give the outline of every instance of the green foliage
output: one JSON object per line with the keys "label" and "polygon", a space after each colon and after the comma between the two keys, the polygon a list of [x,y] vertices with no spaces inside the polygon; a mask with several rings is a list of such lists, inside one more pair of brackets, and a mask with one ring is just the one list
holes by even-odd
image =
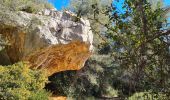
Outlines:
{"label": "green foliage", "polygon": [[[49,80],[51,81],[47,86],[46,88],[52,91],[58,91],[54,94],[66,95],[67,97],[79,99],[84,99],[88,97],[93,97],[93,98],[106,96],[109,97],[116,97],[119,95],[117,90],[111,85],[113,82],[109,80],[113,80],[115,76],[114,75],[112,72],[112,71],[116,73],[117,69],[111,70],[110,71],[112,59],[107,55],[93,55],[91,59],[89,59],[85,66],[82,70],[75,72],[77,71],[70,71],[58,73],[50,77]],[[112,78],[110,77],[111,75],[112,77]]]}
{"label": "green foliage", "polygon": [[50,93],[44,90],[39,90],[41,91],[36,91],[36,93],[32,94],[29,98],[28,100],[49,100],[49,96],[52,95]]}
{"label": "green foliage", "polygon": [[127,99],[129,100],[168,100],[169,98],[164,94],[160,93],[156,94],[151,92],[138,92],[140,93],[136,93],[132,95],[132,96]]}
{"label": "green foliage", "polygon": [[3,100],[48,100],[48,95],[50,94],[43,90],[44,86],[45,88],[45,83],[47,82],[47,78],[45,73],[43,72],[45,71],[37,71],[29,69],[29,67],[26,63],[20,62],[19,63],[7,66],[0,66],[0,99]]}
{"label": "green foliage", "polygon": [[94,7],[96,5],[98,8],[98,10],[104,9],[102,8],[105,7],[109,5],[111,5],[109,4],[113,1],[111,0],[106,0],[108,1],[100,0],[88,0],[84,1],[78,0],[71,0],[70,3],[71,1],[69,9],[71,9],[73,12],[78,13],[80,11],[81,16],[90,16],[90,14],[94,14],[93,10],[94,11],[93,7],[94,9],[93,5]]}
{"label": "green foliage", "polygon": [[1,0],[0,3],[1,7],[2,5],[1,9],[4,8],[5,10],[18,11],[25,11],[29,13],[34,13],[46,8],[49,9],[54,7],[45,0]]}
{"label": "green foliage", "polygon": [[114,2],[119,2],[119,0],[115,0],[112,4],[110,3],[102,5],[101,1],[104,2],[103,0],[85,0],[87,1],[72,0],[71,10],[75,12],[80,16],[86,16],[90,20],[92,27],[93,32],[98,33],[99,37],[107,43],[103,43],[97,47],[97,45],[102,41],[98,42],[97,34],[95,36],[94,43],[98,51],[94,53],[98,55],[100,54],[102,55],[104,54],[108,56],[109,60],[102,57],[94,57],[88,61],[83,72],[81,70],[80,74],[74,83],[74,86],[71,86],[72,95],[76,94],[77,98],[83,95],[90,95],[96,96],[96,94],[101,95],[106,93],[108,86],[118,90],[118,95],[122,97],[129,96],[135,92],[152,90],[155,94],[158,93],[169,94],[170,88],[170,76],[169,72],[170,70],[169,66],[170,54],[169,44],[170,36],[169,38],[170,31],[166,20],[165,13],[164,9],[162,7],[161,0],[125,0],[122,8],[125,10],[121,10],[115,6]]}
{"label": "green foliage", "polygon": [[[153,9],[150,3],[146,0],[125,0],[123,7],[125,11],[121,12],[113,5],[107,8],[106,15],[109,15],[110,20],[110,24],[106,25],[107,31],[104,38],[107,38],[107,42],[111,47],[110,52],[113,58],[113,63],[117,64],[118,70],[123,74],[117,74],[121,83],[127,83],[123,86],[116,86],[122,91],[123,89],[124,93],[122,94],[130,94],[134,92],[141,91],[153,90],[157,92],[157,93],[162,92],[168,94],[170,89],[170,85],[169,84],[170,80],[169,75],[170,67],[169,59],[170,55],[169,48],[169,42],[168,44],[170,31],[165,27],[166,21],[165,17],[163,17],[163,13],[164,13],[163,9],[159,6],[155,9]],[[115,67],[117,66],[113,66],[113,68]]]}
{"label": "green foliage", "polygon": [[[109,23],[109,18],[107,14],[106,16],[103,12],[105,9],[104,8],[110,5],[111,5],[112,1],[113,0],[82,0],[84,1],[80,0],[70,0],[70,4],[68,9],[72,11],[77,14],[78,17],[85,17],[90,21],[92,32],[93,30],[94,36],[94,43],[97,45],[99,45],[103,40],[100,38],[99,33],[103,33],[107,30],[104,29],[104,25]],[[100,21],[101,19],[101,23],[98,23],[98,19]],[[103,10],[102,11],[102,12],[99,11]],[[94,14],[97,13],[99,14]]]}
{"label": "green foliage", "polygon": [[52,91],[56,94],[63,95],[67,95],[68,93],[68,89],[71,84],[71,83],[74,79],[75,72],[73,71],[67,71],[65,72],[60,72],[53,75],[49,77],[49,81],[51,81],[46,85],[46,89]]}

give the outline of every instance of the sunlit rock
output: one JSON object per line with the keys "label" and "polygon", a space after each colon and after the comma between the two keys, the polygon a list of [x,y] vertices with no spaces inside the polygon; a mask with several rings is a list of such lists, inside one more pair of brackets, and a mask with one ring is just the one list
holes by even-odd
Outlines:
{"label": "sunlit rock", "polygon": [[[41,68],[44,66],[47,67],[47,65],[53,65],[48,67],[50,71],[49,72],[51,73],[57,72],[58,67],[58,71],[71,70],[77,70],[81,68],[89,56],[89,51],[90,53],[93,49],[93,44],[92,46],[93,39],[93,35],[91,30],[89,21],[81,18],[79,21],[75,21],[76,16],[72,13],[67,11],[63,12],[61,12],[54,10],[43,10],[43,11],[36,14],[27,13],[22,11],[15,12],[5,11],[0,11],[0,34],[8,40],[10,45],[7,45],[4,51],[0,55],[5,55],[5,57],[1,56],[0,59],[0,65],[4,60],[9,63],[5,63],[5,64],[9,64],[14,63],[27,58],[27,60],[31,62],[34,66],[34,67]],[[69,59],[71,59],[71,64],[64,63]],[[45,60],[39,60],[40,58],[44,58],[46,57],[46,55],[48,59],[44,61]],[[51,56],[47,56],[48,52]],[[78,58],[83,58],[79,61]],[[80,41],[78,42],[71,42],[73,41]],[[39,62],[37,63],[33,63],[37,61]],[[46,64],[50,62],[52,64]],[[46,54],[41,54],[41,53],[45,53]],[[53,72],[53,68],[54,68],[54,72]],[[53,60],[53,62],[50,61]],[[65,44],[67,45],[62,45]],[[64,57],[66,58],[61,58]],[[61,59],[63,60],[58,60]],[[74,65],[73,63],[74,60]],[[41,62],[42,64],[39,63]]]}
{"label": "sunlit rock", "polygon": [[84,65],[85,61],[89,58],[91,54],[89,50],[89,45],[83,42],[77,41],[73,41],[75,42],[71,42],[68,44],[63,44],[50,46],[46,48],[39,50],[38,50],[34,52],[28,56],[27,56],[22,60],[27,61],[29,61],[31,64],[31,68],[36,69],[46,69],[48,71],[48,75],[51,75],[57,72],[69,70],[77,70],[81,69]]}

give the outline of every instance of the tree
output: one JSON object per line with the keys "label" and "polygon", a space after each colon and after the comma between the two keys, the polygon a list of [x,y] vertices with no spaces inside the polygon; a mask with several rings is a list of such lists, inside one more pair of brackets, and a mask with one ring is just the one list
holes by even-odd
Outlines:
{"label": "tree", "polygon": [[[169,42],[170,37],[169,36],[170,32],[165,15],[167,14],[169,8],[162,8],[160,1],[155,5],[152,4],[151,0],[125,0],[122,6],[123,10],[116,7],[114,3],[120,0],[116,0],[110,4],[101,7],[99,1],[96,3],[92,3],[88,1],[77,1],[75,5],[71,10],[77,12],[79,17],[85,16],[91,20],[93,32],[100,31],[96,33],[105,41],[100,46],[96,46],[98,50],[96,51],[94,56],[88,61],[83,69],[75,74],[73,73],[74,78],[67,83],[75,83],[71,85],[67,84],[66,88],[68,89],[67,92],[69,92],[69,87],[74,96],[80,97],[79,99],[83,96],[93,96],[97,97],[108,96],[107,90],[106,88],[110,87],[114,89],[118,90],[118,96],[124,98],[129,97],[135,93],[142,95],[146,93],[150,96],[152,95],[159,94],[156,96],[162,95],[166,98],[168,98],[170,89],[170,84],[169,86],[170,78],[170,71],[169,64],[170,58]],[[67,79],[67,74],[71,73],[66,71],[61,79]],[[103,18],[108,21],[104,24],[103,22],[101,14],[107,17]],[[93,43],[98,45],[97,41]],[[133,98],[137,96],[132,96]]]}
{"label": "tree", "polygon": [[168,62],[170,56],[168,39],[169,39],[170,30],[167,30],[166,25],[166,20],[164,16],[164,10],[158,3],[158,7],[153,9],[150,3],[146,0],[125,0],[123,7],[125,10],[123,13],[119,12],[115,6],[108,7],[108,12],[107,10],[106,15],[110,15],[110,22],[107,26],[108,31],[105,35],[110,43],[112,50],[112,55],[115,59],[114,61],[118,64],[120,69],[122,73],[121,80],[127,82],[128,89],[130,94],[136,91],[146,91],[151,90],[155,92],[162,92],[168,95],[170,89],[169,84],[169,69],[170,63]]}
{"label": "tree", "polygon": [[[109,22],[109,18],[108,15],[107,15],[103,13],[105,9],[104,8],[110,5],[111,5],[112,1],[113,0],[71,0],[68,9],[72,11],[77,14],[78,17],[82,17],[86,18],[90,21],[91,27],[92,30],[95,36],[93,37],[95,38],[94,41],[96,46],[103,42],[105,40],[103,39],[102,38],[102,37],[100,33],[104,33],[106,31],[104,27],[104,25],[108,23]],[[99,24],[98,20],[102,20],[101,24],[100,22]],[[94,13],[99,13],[97,14]]]}

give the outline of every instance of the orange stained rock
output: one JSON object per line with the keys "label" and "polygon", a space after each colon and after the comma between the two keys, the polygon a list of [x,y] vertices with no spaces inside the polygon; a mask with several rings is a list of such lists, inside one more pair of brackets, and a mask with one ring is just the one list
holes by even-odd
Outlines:
{"label": "orange stained rock", "polygon": [[[10,45],[6,46],[6,51],[11,62],[11,63],[15,63],[19,61],[21,60],[19,59],[21,59],[23,55],[23,51],[24,47],[23,48],[25,41],[25,35],[27,35],[23,32],[19,32],[16,30],[14,29],[16,28],[7,28],[1,29],[1,26],[0,28],[1,32],[0,34],[2,34],[2,35],[5,39],[6,40],[10,43],[8,44]],[[16,39],[16,35],[15,37],[16,33],[18,37]]]}
{"label": "orange stained rock", "polygon": [[31,68],[36,69],[46,69],[49,76],[55,73],[68,70],[77,70],[81,69],[84,65],[85,61],[89,58],[91,54],[89,50],[89,45],[83,42],[77,41],[73,41],[75,42],[71,42],[68,44],[64,44],[54,45],[49,47],[43,48],[45,49],[38,50],[28,56],[24,58],[24,61],[29,61],[31,65]]}

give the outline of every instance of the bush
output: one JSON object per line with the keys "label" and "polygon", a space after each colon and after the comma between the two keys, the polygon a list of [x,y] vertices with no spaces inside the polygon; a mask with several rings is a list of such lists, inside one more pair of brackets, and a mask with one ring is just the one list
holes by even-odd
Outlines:
{"label": "bush", "polygon": [[[112,98],[114,97],[118,97],[119,95],[119,91],[113,85],[113,78],[116,77],[113,73],[117,70],[116,69],[112,70],[110,70],[110,64],[112,60],[111,58],[110,60],[110,56],[104,55],[93,55],[86,63],[84,67],[84,68],[79,71],[68,71],[57,73],[52,76],[49,77],[49,79],[50,83],[46,86],[47,89],[53,91],[54,94],[58,94],[66,96],[70,98],[81,100],[88,100],[87,97],[95,98],[106,97]],[[91,100],[93,99],[88,99]]]}
{"label": "bush", "polygon": [[49,100],[49,97],[50,93],[44,90],[41,90],[37,92],[36,93],[31,95],[29,99],[30,100]]}
{"label": "bush", "polygon": [[25,11],[29,13],[34,13],[46,8],[46,9],[50,9],[54,7],[49,3],[48,4],[47,0],[0,0],[0,4],[1,4],[0,6],[4,6],[0,8],[2,9],[3,8],[7,9],[5,10],[18,11]]}
{"label": "bush", "polygon": [[26,63],[20,62],[18,63],[13,65],[5,66],[0,66],[0,100],[48,100],[49,93],[42,89],[45,87],[45,83],[47,82],[47,78],[45,72],[40,70],[38,71],[33,70],[29,69],[29,67]]}
{"label": "bush", "polygon": [[130,100],[168,100],[168,98],[165,94],[159,93],[158,94],[150,92],[140,92],[136,93],[127,99]]}

